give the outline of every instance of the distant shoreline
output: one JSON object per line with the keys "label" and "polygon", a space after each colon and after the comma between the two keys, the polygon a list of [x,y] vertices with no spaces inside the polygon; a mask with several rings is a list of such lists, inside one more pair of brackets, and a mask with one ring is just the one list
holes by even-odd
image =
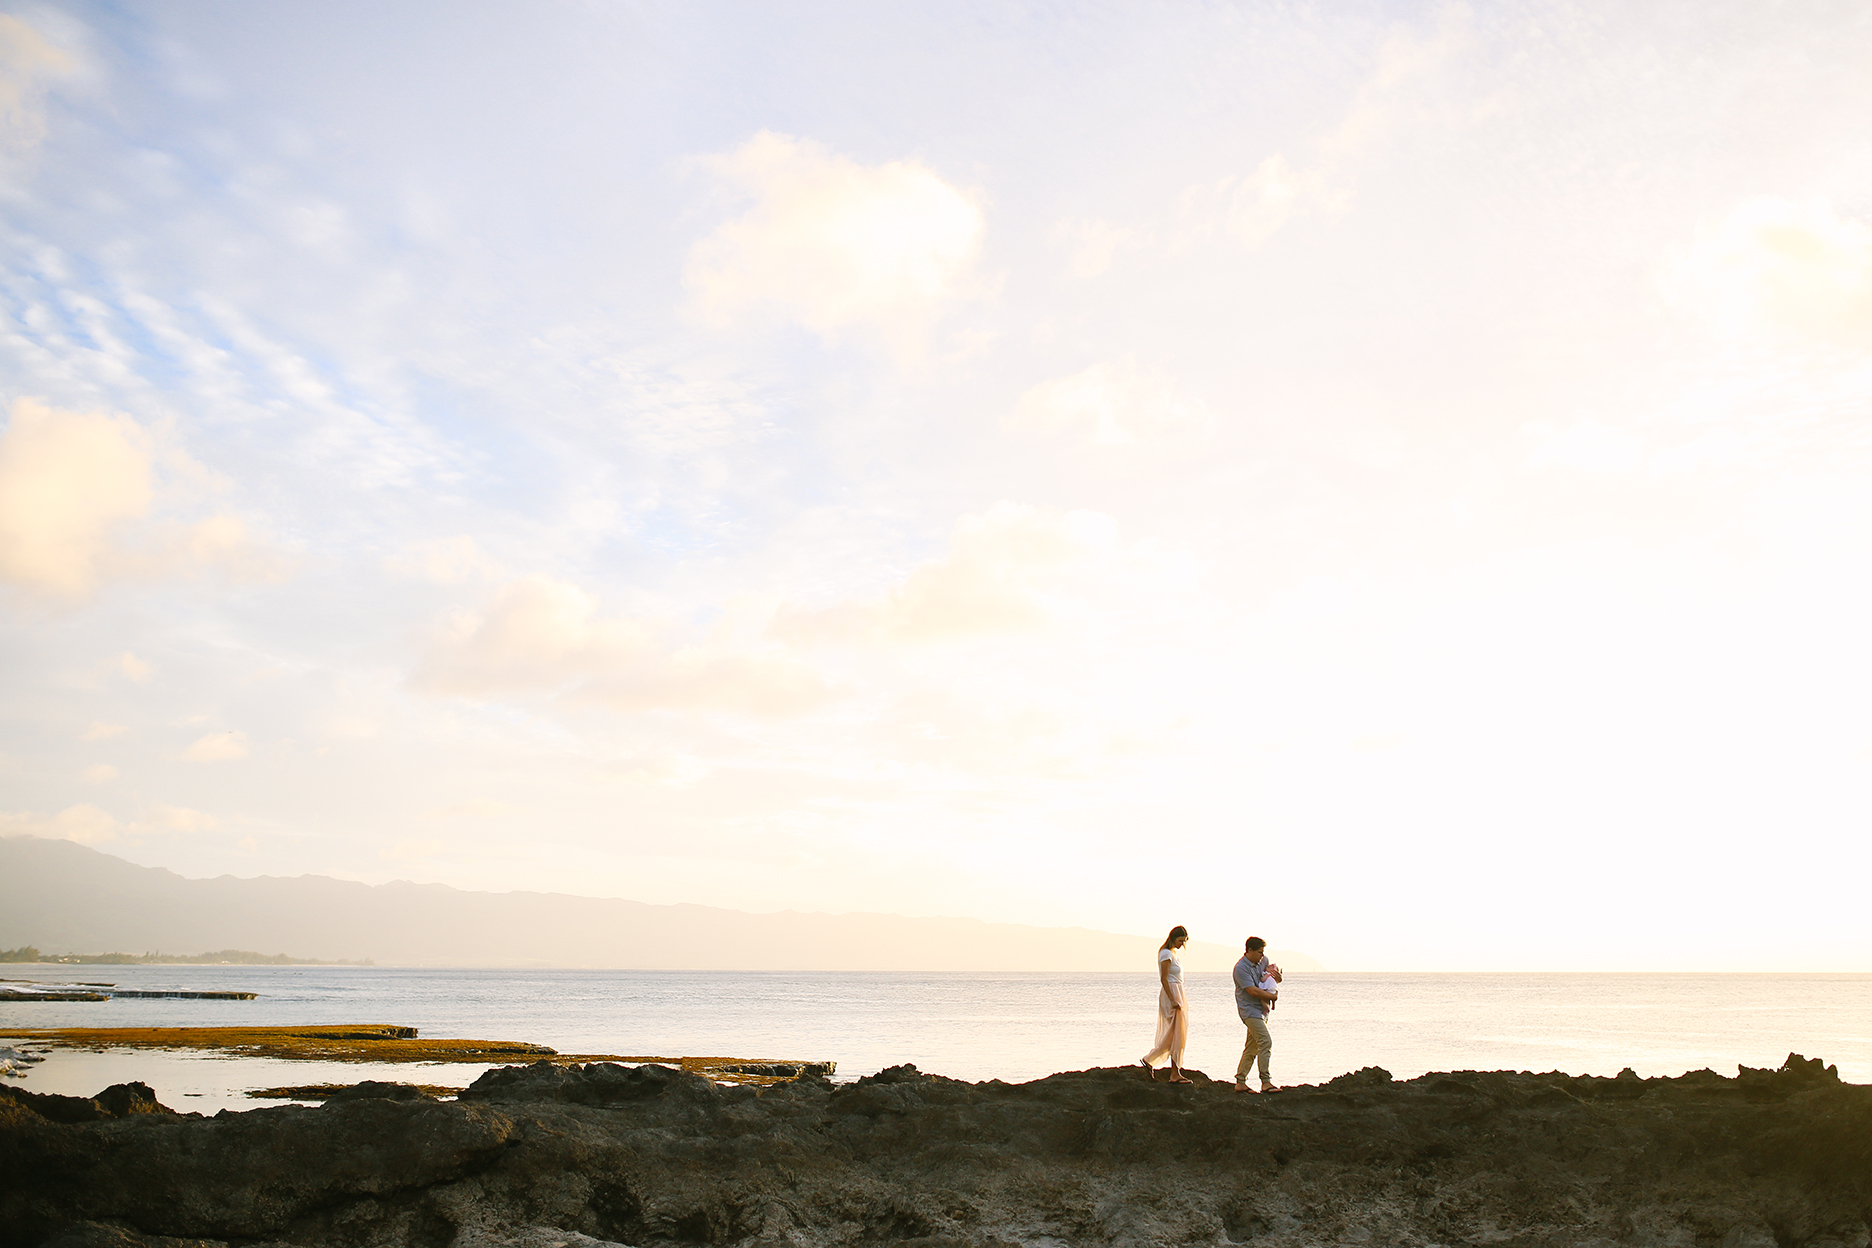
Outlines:
{"label": "distant shoreline", "polygon": [[254,966],[376,966],[375,960],[315,959],[283,954],[266,954],[245,950],[219,950],[196,955],[160,953],[133,954],[118,952],[94,954],[45,954],[35,946],[27,945],[14,949],[0,951],[0,965],[231,965]]}

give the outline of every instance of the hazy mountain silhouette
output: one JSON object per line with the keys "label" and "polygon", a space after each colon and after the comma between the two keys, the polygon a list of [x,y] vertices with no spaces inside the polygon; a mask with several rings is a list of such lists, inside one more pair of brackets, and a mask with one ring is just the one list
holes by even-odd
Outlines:
{"label": "hazy mountain silhouette", "polygon": [[[657,969],[813,970],[1152,970],[1155,936],[882,914],[752,913],[694,905],[657,905],[620,899],[526,892],[486,893],[399,881],[375,886],[320,876],[190,879],[161,868],[143,867],[68,841],[19,836],[0,839],[0,948],[27,945],[58,952],[257,949],[323,959],[372,959],[380,965],[477,966],[560,966]],[[1239,945],[1192,942],[1183,959],[1189,970],[1225,969],[1239,956]],[[1320,969],[1302,953],[1275,953],[1290,969]]]}

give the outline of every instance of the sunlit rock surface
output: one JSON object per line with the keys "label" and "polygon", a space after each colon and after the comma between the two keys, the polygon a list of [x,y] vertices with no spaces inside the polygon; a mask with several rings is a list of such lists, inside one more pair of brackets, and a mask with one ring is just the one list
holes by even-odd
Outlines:
{"label": "sunlit rock surface", "polygon": [[899,1067],[842,1087],[811,1076],[757,1092],[658,1067],[540,1065],[491,1071],[453,1103],[400,1091],[204,1118],[166,1113],[136,1084],[84,1101],[0,1091],[0,1244],[134,1248],[182,1243],[539,1248],[595,1244],[852,1245],[1330,1244],[1673,1245],[1689,1248],[1866,1248],[1872,1200],[1872,1087],[1840,1084],[1833,1069],[1793,1057],[1781,1070],[1654,1079],[1459,1072],[1397,1082],[1378,1069],[1271,1096],[1235,1094],[1227,1083],[1149,1084],[1137,1068],[1066,1073],[1023,1085],[961,1083]]}

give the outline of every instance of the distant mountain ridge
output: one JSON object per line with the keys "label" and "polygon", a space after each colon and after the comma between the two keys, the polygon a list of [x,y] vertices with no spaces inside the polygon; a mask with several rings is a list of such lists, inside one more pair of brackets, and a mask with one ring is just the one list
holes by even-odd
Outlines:
{"label": "distant mountain ridge", "polygon": [[[1152,970],[1154,939],[1079,928],[1048,928],[956,918],[913,918],[883,914],[753,913],[687,904],[659,905],[628,900],[526,892],[490,893],[402,882],[374,886],[320,876],[190,879],[162,868],[142,867],[69,841],[17,836],[0,839],[0,945],[81,950],[196,948],[292,949],[319,959],[374,960],[378,965],[596,967],[624,969],[849,971]],[[1183,960],[1190,970],[1226,969],[1239,955],[1239,946],[1192,941]],[[1274,958],[1293,970],[1323,969],[1304,954],[1277,950]]]}

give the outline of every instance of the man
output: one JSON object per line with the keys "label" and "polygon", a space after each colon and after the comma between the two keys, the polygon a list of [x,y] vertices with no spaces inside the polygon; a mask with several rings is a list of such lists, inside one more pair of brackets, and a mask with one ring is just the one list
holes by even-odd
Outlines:
{"label": "man", "polygon": [[1262,1094],[1279,1091],[1270,1078],[1269,1065],[1272,1043],[1266,1019],[1277,994],[1260,986],[1270,974],[1277,984],[1283,981],[1281,970],[1267,961],[1264,939],[1251,937],[1246,941],[1244,956],[1234,965],[1233,976],[1238,1013],[1247,1029],[1246,1041],[1236,1073],[1234,1087],[1237,1092],[1252,1092],[1247,1080],[1251,1065],[1258,1058]]}

